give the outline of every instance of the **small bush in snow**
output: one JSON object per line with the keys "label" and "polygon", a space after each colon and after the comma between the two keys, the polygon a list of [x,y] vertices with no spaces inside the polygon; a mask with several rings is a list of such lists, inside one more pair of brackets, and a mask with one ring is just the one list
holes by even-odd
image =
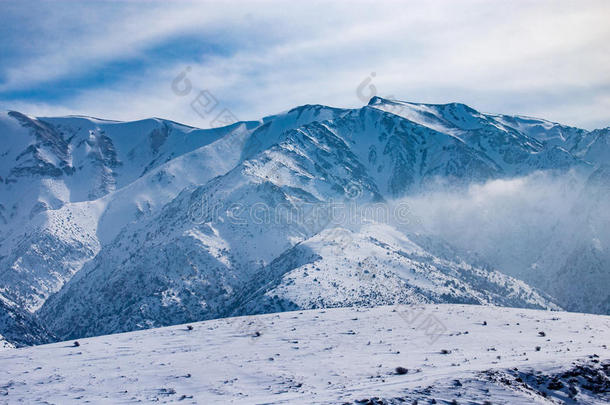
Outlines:
{"label": "small bush in snow", "polygon": [[395,372],[399,375],[403,375],[408,373],[408,369],[407,369],[403,367],[396,367]]}

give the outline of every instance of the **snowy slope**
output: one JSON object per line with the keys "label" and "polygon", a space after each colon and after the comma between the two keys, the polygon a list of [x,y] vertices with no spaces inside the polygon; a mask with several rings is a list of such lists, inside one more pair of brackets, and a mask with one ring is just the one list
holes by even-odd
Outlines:
{"label": "snowy slope", "polygon": [[[291,132],[294,142],[277,145],[242,163],[225,175],[217,177],[204,186],[185,189],[157,215],[128,226],[56,295],[42,307],[41,315],[51,327],[63,336],[79,336],[123,331],[221,316],[248,281],[262,267],[296,244],[316,234],[326,224],[318,224],[311,212],[312,225],[289,216],[290,210],[284,213],[283,208],[304,209],[343,196],[348,185],[356,184],[366,191],[360,198],[365,201],[379,198],[375,186],[368,177],[362,175],[358,161],[350,153],[327,153],[337,139],[331,136],[313,141],[297,132]],[[257,220],[258,213],[249,209],[257,206],[274,210],[267,213],[270,217],[261,221]],[[303,156],[320,154],[319,158],[313,161]]]}
{"label": "snowy slope", "polygon": [[255,291],[243,304],[233,311],[234,315],[267,312],[278,312],[283,310],[390,304],[455,303],[558,309],[554,304],[541,294],[524,283],[506,276],[501,273],[465,264],[457,252],[446,247],[444,253],[429,247],[432,239],[414,235],[406,235],[387,225],[372,222],[353,232],[345,228],[328,228],[286,252],[255,276],[250,289]]}
{"label": "snowy slope", "polygon": [[129,184],[149,171],[169,160],[210,143],[232,132],[234,127],[215,130],[200,130],[167,121],[153,119],[127,123],[100,120],[84,117],[34,118],[15,112],[0,116],[0,135],[3,141],[0,150],[2,157],[0,168],[0,240],[0,275],[5,282],[0,287],[0,291],[23,307],[33,311],[39,308],[49,294],[54,292],[100,250],[100,243],[97,236],[98,223],[108,202],[100,198]]}
{"label": "snowy slope", "polygon": [[[77,271],[97,254],[103,244],[112,241],[122,228],[130,223],[154,214],[186,187],[205,183],[214,177],[226,173],[241,161],[245,143],[263,122],[244,122],[220,129],[200,130],[167,121],[156,119],[125,123],[78,117],[33,119],[14,112],[0,120],[0,134],[11,135],[2,156],[13,157],[22,147],[38,156],[41,149],[46,157],[59,154],[47,144],[48,137],[65,149],[67,174],[54,165],[48,173],[32,169],[17,171],[8,158],[0,176],[4,181],[0,186],[0,222],[4,222],[0,235],[0,274],[5,281],[0,287],[0,291],[29,310],[35,311]],[[265,132],[271,138],[279,136],[274,134],[322,117],[327,118],[342,111],[305,106],[280,115],[266,118]],[[96,133],[104,139],[105,152],[91,151],[87,131]],[[100,169],[113,185],[103,188],[93,180]],[[43,195],[56,190],[52,197],[53,205]],[[41,132],[47,137],[36,143]],[[114,162],[109,173],[108,161]],[[86,147],[88,152],[77,152]],[[258,144],[250,140],[249,146]],[[44,167],[50,167],[45,160]]]}
{"label": "snowy slope", "polygon": [[231,129],[201,130],[158,119],[152,119],[126,123],[101,120],[85,117],[35,118],[13,111],[1,116],[0,125],[3,141],[0,152],[3,157],[0,169],[0,177],[3,181],[2,190],[3,219],[6,225],[28,218],[45,209],[55,209],[68,202],[90,201],[103,196],[130,183],[151,169],[167,161],[212,142],[227,134]]}
{"label": "snowy slope", "polygon": [[578,145],[574,148],[578,148],[583,151],[582,154],[585,159],[592,162],[607,164],[610,162],[610,128],[606,128],[593,131],[584,136]]}
{"label": "snowy slope", "polygon": [[467,403],[554,404],[562,403],[601,404],[610,401],[609,355],[606,338],[610,332],[610,318],[606,316],[467,305],[418,305],[386,307],[316,310],[214,320],[193,324],[191,331],[185,325],[79,340],[78,348],[68,342],[0,352],[0,402],[7,403],[130,403],[134,402],[331,404],[342,403]]}
{"label": "snowy slope", "polygon": [[39,321],[36,316],[23,309],[0,294],[0,330],[2,330],[2,334],[0,334],[0,348],[28,346],[47,343],[57,340]]}
{"label": "snowy slope", "polygon": [[0,335],[0,350],[15,348],[15,346],[11,343],[9,342]]}
{"label": "snowy slope", "polygon": [[532,167],[547,168],[564,168],[575,165],[574,157],[582,158],[595,166],[608,160],[608,129],[589,131],[563,125],[538,118],[481,113],[463,104],[457,103],[435,105],[411,103],[374,97],[369,103],[371,107],[394,114],[436,131],[449,134],[465,142],[470,147],[486,154],[496,162],[506,174],[522,174]]}

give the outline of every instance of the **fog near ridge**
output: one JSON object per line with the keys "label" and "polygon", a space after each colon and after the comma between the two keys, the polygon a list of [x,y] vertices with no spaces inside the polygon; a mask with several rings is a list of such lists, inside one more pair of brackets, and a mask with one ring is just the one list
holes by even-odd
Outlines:
{"label": "fog near ridge", "polygon": [[[608,213],[602,209],[603,201],[594,200],[604,193],[593,192],[590,185],[585,189],[586,177],[572,171],[562,174],[547,172],[538,172],[522,177],[492,180],[482,184],[473,184],[464,188],[451,188],[446,184],[438,184],[425,193],[398,200],[401,204],[408,204],[413,220],[410,228],[423,233],[436,235],[456,247],[479,255],[487,262],[505,273],[531,281],[544,279],[545,274],[533,274],[531,266],[541,258],[550,249],[571,248],[591,244],[604,251],[610,238],[610,227],[598,226],[603,223],[610,224]],[[556,256],[565,257],[569,251],[553,251]]]}

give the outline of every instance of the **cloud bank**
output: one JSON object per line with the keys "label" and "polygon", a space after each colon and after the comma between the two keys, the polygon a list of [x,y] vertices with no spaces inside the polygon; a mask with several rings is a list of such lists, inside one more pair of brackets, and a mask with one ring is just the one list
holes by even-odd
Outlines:
{"label": "cloud bank", "polygon": [[170,89],[171,80],[189,65],[191,81],[197,89],[208,89],[241,120],[254,119],[309,102],[352,108],[363,104],[356,95],[356,87],[374,71],[374,84],[381,94],[411,101],[438,103],[460,101],[485,112],[533,115],[590,129],[610,125],[610,27],[607,23],[610,7],[607,1],[536,1],[494,2],[470,0],[462,1],[400,2],[396,1],[364,2],[353,1],[293,3],[289,5],[273,1],[173,2],[169,4],[158,2],[44,2],[38,3],[2,2],[0,32],[4,39],[0,51],[5,56],[0,63],[0,107],[38,115],[83,114],[126,120],[157,116],[204,127],[209,125],[189,107],[190,99],[177,97]]}
{"label": "cloud bank", "polygon": [[[436,235],[465,252],[470,252],[497,268],[511,275],[540,284],[541,279],[553,277],[566,259],[574,250],[582,246],[590,246],[605,250],[610,242],[610,216],[607,212],[604,192],[597,186],[587,185],[587,178],[575,172],[560,173],[546,172],[537,172],[527,176],[508,179],[498,179],[460,189],[450,190],[441,186],[429,192],[400,200],[404,204],[408,204],[418,226],[415,230]],[[556,266],[542,269],[534,265],[545,260],[547,256],[556,259]]]}

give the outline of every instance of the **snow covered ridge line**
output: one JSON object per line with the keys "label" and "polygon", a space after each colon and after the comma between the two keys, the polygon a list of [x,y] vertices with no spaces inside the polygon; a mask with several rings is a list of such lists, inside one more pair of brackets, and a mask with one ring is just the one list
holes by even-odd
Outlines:
{"label": "snow covered ridge line", "polygon": [[[195,403],[343,404],[458,403],[556,404],[560,403],[601,404],[610,401],[609,352],[605,339],[610,331],[610,316],[468,305],[425,305],[423,314],[435,316],[446,328],[433,343],[417,325],[405,325],[397,307],[323,309],[214,320],[78,340],[78,346],[73,341],[0,352],[0,401],[34,403],[41,401],[66,404],[79,403],[172,402]],[[251,334],[247,327],[255,324],[261,327]]]}

